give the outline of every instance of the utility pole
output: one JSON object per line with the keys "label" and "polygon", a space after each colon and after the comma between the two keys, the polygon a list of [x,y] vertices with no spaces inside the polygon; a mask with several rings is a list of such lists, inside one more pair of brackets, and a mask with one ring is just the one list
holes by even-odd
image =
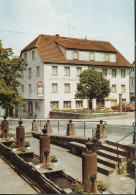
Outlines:
{"label": "utility pole", "polygon": [[67,24],[69,31],[69,38],[70,36],[70,30],[71,28],[75,28],[75,27],[70,25],[70,17],[68,20],[68,26]]}

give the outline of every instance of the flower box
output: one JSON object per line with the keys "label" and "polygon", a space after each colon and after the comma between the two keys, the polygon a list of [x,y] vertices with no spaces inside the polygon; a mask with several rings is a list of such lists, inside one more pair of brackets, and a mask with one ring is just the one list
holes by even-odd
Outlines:
{"label": "flower box", "polygon": [[16,148],[12,148],[12,151],[15,152],[16,150]]}
{"label": "flower box", "polygon": [[40,165],[38,165],[32,164],[32,168],[33,167],[36,169],[40,168]]}

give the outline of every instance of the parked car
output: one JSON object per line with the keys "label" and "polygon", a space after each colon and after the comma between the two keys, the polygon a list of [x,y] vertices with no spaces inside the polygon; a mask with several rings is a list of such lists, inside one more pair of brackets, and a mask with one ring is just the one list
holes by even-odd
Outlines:
{"label": "parked car", "polygon": [[[134,111],[135,110],[135,106],[129,103],[122,103],[122,111],[126,111],[124,112],[130,111]],[[119,111],[119,105],[115,105],[117,106],[112,106],[111,109],[118,111]]]}

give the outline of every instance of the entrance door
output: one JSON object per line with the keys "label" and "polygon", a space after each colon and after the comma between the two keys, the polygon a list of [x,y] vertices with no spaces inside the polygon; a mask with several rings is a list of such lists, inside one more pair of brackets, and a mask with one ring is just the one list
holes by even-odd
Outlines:
{"label": "entrance door", "polygon": [[31,115],[33,114],[33,102],[29,102],[28,105],[28,114]]}

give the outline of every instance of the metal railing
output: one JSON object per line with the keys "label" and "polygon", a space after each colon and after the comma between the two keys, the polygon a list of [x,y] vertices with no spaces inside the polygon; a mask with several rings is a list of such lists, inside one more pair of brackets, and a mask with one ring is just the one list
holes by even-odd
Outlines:
{"label": "metal railing", "polygon": [[[115,144],[117,147],[117,151],[118,165],[118,172],[120,175],[120,171],[119,162],[120,164],[119,159],[119,142],[123,140],[127,137],[131,135],[132,134],[134,134],[134,138],[135,140],[135,128],[134,131],[134,132],[132,132],[128,134],[116,142]],[[132,125],[134,127],[136,126],[135,122],[133,122]]]}
{"label": "metal railing", "polygon": [[[69,120],[44,120],[44,122],[51,122],[49,123],[56,121],[54,122],[58,122],[57,123],[58,134],[60,134],[60,122],[63,121],[63,122],[66,121],[64,122],[68,121],[69,123],[73,123],[71,122],[76,123],[82,123],[83,124],[84,138],[86,135],[86,123],[98,123],[107,125],[107,122],[103,120],[91,121],[85,121],[81,120],[79,121],[73,120],[69,119],[71,120],[67,119]],[[40,131],[42,127],[42,122],[40,119],[39,123],[40,121]]]}

